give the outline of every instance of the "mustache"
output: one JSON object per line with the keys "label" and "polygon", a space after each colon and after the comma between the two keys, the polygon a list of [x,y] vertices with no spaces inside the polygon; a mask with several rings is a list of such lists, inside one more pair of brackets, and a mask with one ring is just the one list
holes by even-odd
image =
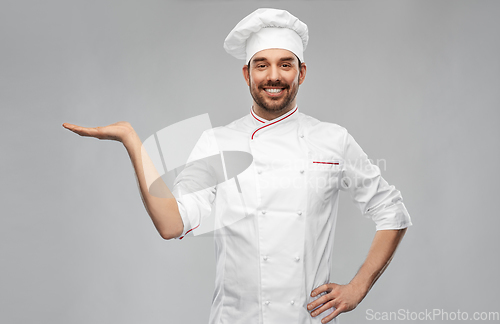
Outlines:
{"label": "mustache", "polygon": [[289,85],[280,81],[269,81],[264,84],[262,84],[258,87],[260,88],[265,87],[281,87],[287,89],[290,87]]}

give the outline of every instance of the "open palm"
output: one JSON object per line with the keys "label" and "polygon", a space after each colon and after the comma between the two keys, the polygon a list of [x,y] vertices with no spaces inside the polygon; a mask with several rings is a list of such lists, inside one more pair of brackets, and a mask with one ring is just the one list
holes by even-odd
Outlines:
{"label": "open palm", "polygon": [[67,129],[81,136],[94,137],[103,140],[113,140],[122,142],[130,134],[134,131],[130,123],[123,121],[122,121],[102,127],[97,127],[89,128],[67,123],[63,123],[62,126]]}

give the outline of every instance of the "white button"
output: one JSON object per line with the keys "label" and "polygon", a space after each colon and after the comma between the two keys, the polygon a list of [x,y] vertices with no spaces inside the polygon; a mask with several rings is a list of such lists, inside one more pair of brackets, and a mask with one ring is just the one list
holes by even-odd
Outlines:
{"label": "white button", "polygon": [[267,256],[263,256],[263,258],[266,262],[268,258]]}
{"label": "white button", "polygon": [[291,300],[290,303],[292,305],[294,305],[294,300]]}
{"label": "white button", "polygon": [[300,173],[304,173],[304,170],[300,170]]}
{"label": "white button", "polygon": [[268,305],[270,304],[270,301],[265,301],[265,304]]}
{"label": "white button", "polygon": [[304,138],[304,135],[302,134],[301,133],[300,138]]}
{"label": "white button", "polygon": [[260,174],[263,172],[260,170],[258,170],[257,173]]}
{"label": "white button", "polygon": [[297,262],[300,261],[300,257],[298,256],[296,256],[295,259]]}
{"label": "white button", "polygon": [[299,215],[302,215],[302,211],[298,210],[300,211],[297,211],[298,216]]}
{"label": "white button", "polygon": [[261,214],[262,212],[262,214],[266,214],[266,210],[262,210]]}

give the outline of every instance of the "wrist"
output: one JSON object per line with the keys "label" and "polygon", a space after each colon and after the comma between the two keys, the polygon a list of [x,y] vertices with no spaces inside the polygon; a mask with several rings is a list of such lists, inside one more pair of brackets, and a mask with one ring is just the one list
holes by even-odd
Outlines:
{"label": "wrist", "polygon": [[125,135],[121,140],[121,141],[126,148],[129,149],[139,143],[142,145],[142,143],[140,140],[140,139],[134,129],[133,129]]}
{"label": "wrist", "polygon": [[370,285],[367,283],[359,281],[361,280],[356,280],[356,278],[354,278],[348,285],[352,287],[352,288],[357,294],[359,298],[359,300],[361,300],[365,297],[368,292],[370,288]]}

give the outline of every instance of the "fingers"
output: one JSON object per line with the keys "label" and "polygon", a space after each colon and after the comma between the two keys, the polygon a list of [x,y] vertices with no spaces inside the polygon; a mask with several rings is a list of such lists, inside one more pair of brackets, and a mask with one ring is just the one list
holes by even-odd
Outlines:
{"label": "fingers", "polygon": [[335,307],[335,301],[332,299],[323,304],[322,306],[314,310],[311,314],[312,317],[315,317],[319,315],[327,310],[333,308],[331,307]]}
{"label": "fingers", "polygon": [[65,128],[74,132],[80,131],[84,129],[84,127],[79,126],[72,124],[67,123],[63,123],[62,126]]}
{"label": "fingers", "polygon": [[335,284],[324,284],[315,289],[311,292],[311,297],[314,297],[320,294],[321,293],[326,292],[330,292]]}
{"label": "fingers", "polygon": [[328,310],[333,308],[334,312],[322,319],[322,323],[328,323],[339,314],[343,311],[337,307],[339,303],[338,302],[337,297],[333,292],[338,285],[331,283],[320,286],[313,290],[311,294],[312,297],[318,296],[323,293],[324,295],[318,298],[312,302],[307,306],[308,310],[312,311],[310,316],[315,317],[323,313]]}
{"label": "fingers", "polygon": [[334,309],[332,313],[324,317],[321,321],[322,324],[327,323],[334,319],[336,317],[341,313],[345,311],[346,311],[345,306],[341,302],[340,306],[337,301],[335,299],[331,299],[320,307],[314,310],[311,314],[312,317],[315,317],[321,314],[330,309]]}
{"label": "fingers", "polygon": [[313,290],[311,294],[312,297],[317,296],[322,293],[325,295],[319,297],[307,306],[308,310],[311,311],[311,316],[314,317],[319,315],[329,309],[333,309],[332,313],[322,319],[321,323],[327,323],[337,316],[341,313],[350,311],[358,305],[362,298],[360,298],[355,290],[349,285],[338,285],[333,283],[329,283],[321,286]]}
{"label": "fingers", "polygon": [[81,136],[94,137],[103,140],[113,140],[123,142],[123,139],[132,134],[133,134],[134,130],[131,125],[127,122],[119,122],[103,127],[95,127],[93,128],[83,127],[67,123],[63,123],[62,126],[71,131]]}
{"label": "fingers", "polygon": [[67,123],[63,123],[62,126],[67,129],[71,129],[72,127],[77,126],[72,124]]}
{"label": "fingers", "polygon": [[67,129],[81,136],[99,137],[99,127],[95,128],[91,128],[83,127],[72,124],[67,123],[63,123],[62,126]]}
{"label": "fingers", "polygon": [[330,314],[321,320],[322,324],[327,323],[334,319],[336,317],[341,313],[344,311],[340,309],[342,308],[337,308]]}
{"label": "fingers", "polygon": [[324,295],[312,302],[307,306],[308,310],[313,310],[318,307],[332,299],[332,298],[327,295]]}
{"label": "fingers", "polygon": [[[322,285],[315,289],[311,292],[311,297],[315,297],[318,296],[323,293],[329,293],[333,290],[336,285],[337,284],[329,283],[331,284],[326,284]],[[314,301],[309,304],[308,305],[308,310],[312,310],[328,301],[329,299],[333,299],[330,296],[330,298],[326,295],[318,298]]]}

